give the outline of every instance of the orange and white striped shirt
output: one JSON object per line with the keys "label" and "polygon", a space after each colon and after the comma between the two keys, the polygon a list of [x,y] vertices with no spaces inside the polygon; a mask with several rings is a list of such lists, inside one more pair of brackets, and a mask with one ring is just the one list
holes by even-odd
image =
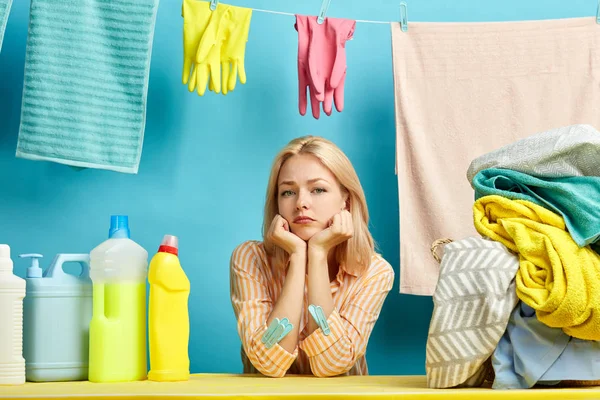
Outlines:
{"label": "orange and white striped shirt", "polygon": [[304,305],[300,323],[299,345],[291,354],[277,343],[268,350],[260,339],[268,328],[266,322],[281,293],[287,270],[272,268],[262,242],[248,240],[237,247],[231,256],[230,275],[231,300],[237,320],[238,332],[243,345],[241,351],[244,373],[261,373],[268,376],[281,377],[287,374],[312,374],[316,376],[367,375],[368,371],[365,356],[368,341],[385,299],[394,284],[394,270],[380,255],[374,255],[371,264],[360,277],[346,272],[342,266],[335,280],[330,285],[335,309],[327,320],[331,332],[326,336],[319,327],[307,337],[308,319],[308,293],[305,285]]}

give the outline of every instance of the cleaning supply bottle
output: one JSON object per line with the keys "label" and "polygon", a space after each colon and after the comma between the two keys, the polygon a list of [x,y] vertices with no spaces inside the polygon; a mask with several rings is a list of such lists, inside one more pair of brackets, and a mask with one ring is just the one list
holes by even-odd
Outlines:
{"label": "cleaning supply bottle", "polygon": [[148,252],[131,239],[127,216],[112,216],[108,239],[92,250],[90,254],[90,274],[93,284],[93,313],[90,327],[89,380],[93,382],[119,382],[143,380],[147,377],[146,334],[146,285]]}
{"label": "cleaning supply bottle", "polygon": [[[31,258],[31,266],[27,269],[26,282],[26,296],[24,302],[24,331],[23,350],[26,361],[26,380],[36,382],[88,380],[89,334],[89,326],[92,314],[92,287],[89,275],[89,254],[57,254],[44,274],[39,265],[40,254],[21,254],[20,258]],[[77,275],[69,274],[64,271],[63,265],[70,262],[77,263],[81,266],[81,272]]]}
{"label": "cleaning supply bottle", "polygon": [[26,292],[26,284],[24,279],[18,277],[13,274],[13,263],[10,257],[10,247],[5,244],[0,244],[0,385],[16,385],[25,383],[25,361],[22,354],[23,322],[23,302]]}
{"label": "cleaning supply bottle", "polygon": [[150,371],[148,375],[148,380],[159,381],[181,381],[189,379],[189,357],[188,353],[189,333],[190,329],[189,324],[188,301],[190,289],[190,283],[180,264],[178,257],[178,240],[176,236],[165,235],[156,255],[152,259],[150,264],[148,278],[150,285],[149,308],[149,333]]}

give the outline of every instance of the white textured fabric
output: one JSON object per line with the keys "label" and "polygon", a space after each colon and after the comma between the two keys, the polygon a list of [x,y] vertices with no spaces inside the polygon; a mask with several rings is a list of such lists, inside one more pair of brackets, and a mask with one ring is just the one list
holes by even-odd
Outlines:
{"label": "white textured fabric", "polygon": [[474,159],[471,163],[466,176],[471,184],[475,175],[482,170],[490,168],[500,168],[514,170],[531,175],[543,178],[547,178],[571,176],[600,176],[600,133],[592,125],[578,124],[541,132],[517,141]]}
{"label": "white textured fabric", "polygon": [[494,351],[506,328],[511,313],[518,301],[515,288],[514,278],[519,266],[518,257],[512,253],[501,243],[477,237],[471,237],[445,245],[441,263],[438,284],[433,295],[434,309],[430,324],[426,350],[426,369],[428,386],[432,388],[446,388],[466,384],[476,386],[481,384],[486,372],[481,368]]}

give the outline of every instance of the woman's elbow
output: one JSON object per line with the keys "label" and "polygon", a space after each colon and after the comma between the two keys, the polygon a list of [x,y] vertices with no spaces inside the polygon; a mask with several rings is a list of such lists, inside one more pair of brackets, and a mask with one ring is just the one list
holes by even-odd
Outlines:
{"label": "woman's elbow", "polygon": [[[268,352],[262,344],[257,344],[256,341],[253,343],[249,343],[248,347],[244,347],[244,351],[248,359],[252,365],[255,372],[267,377],[279,378],[285,376],[295,359],[295,356],[289,354],[283,349],[273,354]],[[273,347],[272,350],[276,350]]]}
{"label": "woman's elbow", "polygon": [[311,369],[314,376],[323,378],[328,377],[332,377],[342,375],[349,371],[353,367],[354,363],[352,361],[347,363],[340,364],[333,366],[330,365],[326,366],[319,364],[312,365]]}
{"label": "woman's elbow", "polygon": [[273,364],[275,363],[262,362],[266,360],[261,360],[257,357],[253,357],[252,363],[256,371],[264,376],[274,378],[280,378],[285,376],[288,370],[278,365]]}
{"label": "woman's elbow", "polygon": [[272,378],[281,378],[285,376],[287,371],[281,369],[271,370],[263,369],[265,370],[259,370],[259,372],[265,376]]}
{"label": "woman's elbow", "polygon": [[324,378],[337,376],[342,374],[344,372],[337,372],[327,371],[316,369],[318,370],[313,370],[313,373],[315,377]]}
{"label": "woman's elbow", "polygon": [[319,377],[331,377],[345,374],[352,369],[360,357],[362,353],[357,352],[357,346],[347,337],[336,344],[340,345],[333,350],[324,352],[312,358],[310,361],[311,370],[314,376]]}

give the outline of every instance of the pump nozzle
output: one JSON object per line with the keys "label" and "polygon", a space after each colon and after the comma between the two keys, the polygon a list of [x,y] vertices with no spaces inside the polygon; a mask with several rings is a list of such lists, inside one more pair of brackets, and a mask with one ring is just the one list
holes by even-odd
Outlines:
{"label": "pump nozzle", "polygon": [[39,266],[39,258],[43,258],[43,255],[39,254],[22,254],[18,256],[21,258],[31,258],[31,266],[27,268],[27,273],[26,277],[29,278],[41,278],[42,276],[42,270]]}

